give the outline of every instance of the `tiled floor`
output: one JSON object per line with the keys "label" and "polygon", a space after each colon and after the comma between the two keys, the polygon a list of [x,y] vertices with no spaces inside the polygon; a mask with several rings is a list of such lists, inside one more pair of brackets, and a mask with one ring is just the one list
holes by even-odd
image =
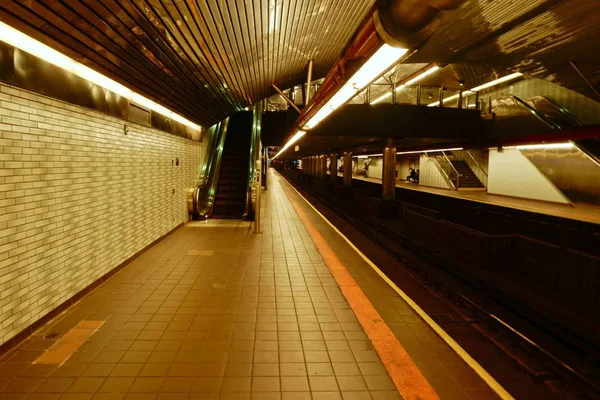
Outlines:
{"label": "tiled floor", "polygon": [[[189,223],[145,253],[108,281],[4,357],[0,365],[0,399],[325,399],[400,399],[390,377],[311,240],[287,201],[278,180],[274,180],[264,196],[263,233],[255,236],[248,223],[222,220]],[[106,321],[62,364],[40,364],[35,361],[82,321]]]}

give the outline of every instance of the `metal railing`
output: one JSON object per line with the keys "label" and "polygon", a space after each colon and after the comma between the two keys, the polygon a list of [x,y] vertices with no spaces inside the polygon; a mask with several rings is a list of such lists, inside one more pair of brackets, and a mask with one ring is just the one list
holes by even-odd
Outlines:
{"label": "metal railing", "polygon": [[464,150],[470,158],[484,175],[485,175],[486,179],[488,177],[488,173],[476,159],[469,150],[466,149]]}
{"label": "metal railing", "polygon": [[464,108],[480,110],[482,102],[480,101],[478,93],[465,90],[461,88],[455,89],[438,86],[421,85],[399,86],[388,83],[375,83],[368,86],[350,101],[350,103],[359,104],[365,103],[370,104],[384,103],[391,104],[399,104],[420,105],[433,107]]}
{"label": "metal railing", "polygon": [[454,190],[458,190],[460,183],[460,175],[449,159],[446,154],[442,150],[441,155],[437,155],[433,153],[424,152],[426,156],[433,160],[446,181]]}

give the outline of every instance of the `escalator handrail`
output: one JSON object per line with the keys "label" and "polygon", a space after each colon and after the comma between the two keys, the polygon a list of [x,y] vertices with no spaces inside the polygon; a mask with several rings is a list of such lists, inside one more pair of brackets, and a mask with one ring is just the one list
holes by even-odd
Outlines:
{"label": "escalator handrail", "polygon": [[554,130],[559,130],[563,128],[560,125],[549,119],[519,97],[515,95],[510,96],[515,102],[528,109],[534,116],[545,124],[550,128]]}
{"label": "escalator handrail", "polygon": [[229,117],[210,128],[214,130],[210,137],[206,152],[206,160],[202,168],[198,184],[193,189],[192,197],[193,199],[191,206],[190,214],[194,217],[202,219],[209,218],[212,214],[213,210],[217,184],[222,161],[223,152],[229,121]]}

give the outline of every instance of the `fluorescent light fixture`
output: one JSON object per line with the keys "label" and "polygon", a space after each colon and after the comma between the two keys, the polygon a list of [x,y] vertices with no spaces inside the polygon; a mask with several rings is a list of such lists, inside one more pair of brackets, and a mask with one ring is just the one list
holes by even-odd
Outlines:
{"label": "fluorescent light fixture", "polygon": [[408,49],[401,49],[383,44],[359,70],[341,87],[323,107],[316,112],[313,116],[284,146],[273,159],[276,158],[307,133],[304,129],[311,129],[330,115],[334,111],[352,98],[359,92],[372,82],[383,72],[389,68],[408,52]]}
{"label": "fluorescent light fixture", "polygon": [[290,147],[304,136],[306,133],[305,131],[299,130],[301,131],[297,131],[294,135],[283,147],[272,159],[276,159],[278,157],[283,153]]}
{"label": "fluorescent light fixture", "polygon": [[355,157],[359,159],[364,159],[374,157],[380,157],[384,155],[382,154],[372,154],[368,155],[360,155]]}
{"label": "fluorescent light fixture", "polygon": [[202,130],[200,126],[168,109],[137,93],[115,81],[84,65],[77,62],[65,55],[0,21],[0,40],[43,60],[70,72],[78,76],[128,99],[133,102],[161,114],[196,130]]}
{"label": "fluorescent light fixture", "polygon": [[398,152],[395,154],[400,155],[410,154],[427,153],[432,152],[451,151],[459,151],[464,149],[460,147],[461,148],[452,148],[440,149],[424,150],[412,151]]}
{"label": "fluorescent light fixture", "polygon": [[[424,72],[397,87],[395,90],[397,92],[404,88],[405,86],[409,86],[413,84],[431,74],[438,70],[439,70],[440,66],[433,66]],[[393,94],[388,92],[370,103],[371,104],[376,104],[389,97]]]}
{"label": "fluorescent light fixture", "polygon": [[519,72],[518,72],[503,77],[487,83],[476,87],[471,89],[470,90],[474,92],[480,91],[497,85],[502,83],[516,79],[523,76],[523,74]]}
{"label": "fluorescent light fixture", "polygon": [[[489,82],[466,91],[463,91],[463,96],[472,94],[474,93],[500,84],[506,82],[519,78],[523,76],[523,74],[519,72],[514,73],[495,80]],[[443,103],[459,98],[459,94],[456,94],[443,99]],[[439,101],[432,103],[428,104],[429,107],[439,106]]]}
{"label": "fluorescent light fixture", "polygon": [[311,129],[316,126],[338,108],[347,102],[379,76],[383,72],[393,65],[404,55],[405,55],[409,50],[392,47],[387,44],[383,44],[375,53],[338,91],[321,109],[317,111],[309,121],[305,124],[304,129]]}
{"label": "fluorescent light fixture", "polygon": [[[574,147],[573,143],[567,142],[569,143],[564,143],[544,144],[524,145],[516,146],[515,148],[519,150],[536,149],[566,149]],[[506,148],[510,148],[512,147],[508,147]]]}

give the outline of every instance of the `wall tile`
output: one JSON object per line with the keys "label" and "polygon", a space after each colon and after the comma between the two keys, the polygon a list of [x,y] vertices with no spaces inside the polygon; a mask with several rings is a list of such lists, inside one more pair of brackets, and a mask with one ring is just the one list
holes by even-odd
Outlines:
{"label": "wall tile", "polygon": [[[4,84],[0,84],[0,245],[0,344],[5,342],[90,284],[178,225],[187,221],[187,189],[195,184],[205,149],[203,144],[86,109],[58,101]],[[129,133],[124,135],[124,123],[129,126]],[[175,158],[179,158],[179,166],[172,165]]]}

